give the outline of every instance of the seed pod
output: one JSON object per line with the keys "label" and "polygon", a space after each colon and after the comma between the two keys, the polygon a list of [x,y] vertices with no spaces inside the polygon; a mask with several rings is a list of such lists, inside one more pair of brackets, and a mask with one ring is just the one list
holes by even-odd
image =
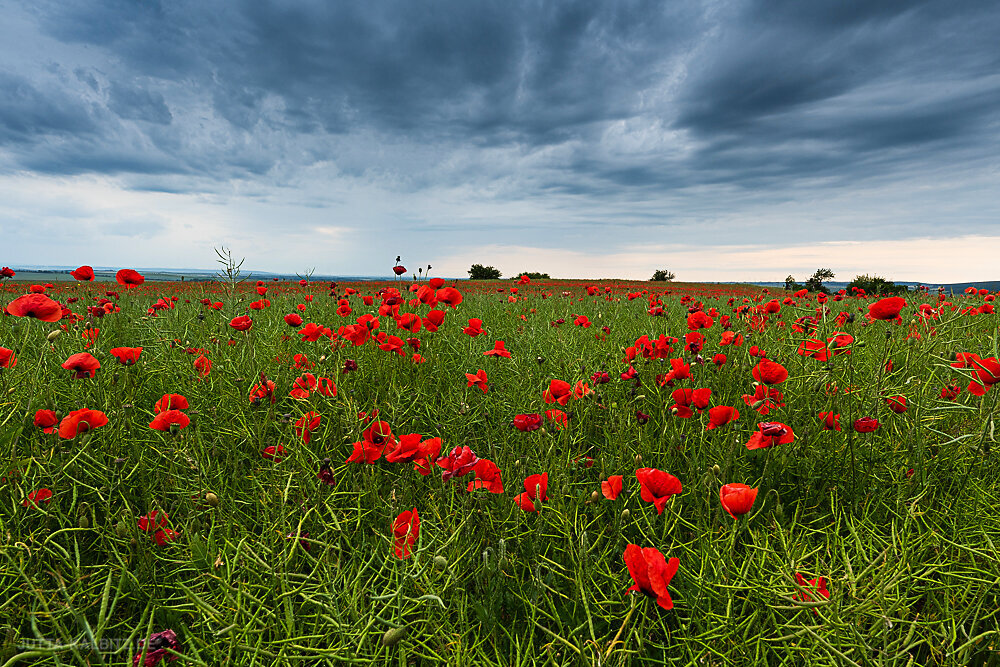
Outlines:
{"label": "seed pod", "polygon": [[400,627],[398,628],[393,628],[386,631],[382,638],[382,642],[383,646],[390,647],[394,646],[400,642],[405,636],[407,632],[407,627]]}
{"label": "seed pod", "polygon": [[60,329],[57,329],[52,331],[46,336],[46,340],[51,343],[55,341],[55,340],[59,338],[62,332]]}
{"label": "seed pod", "polygon": [[205,496],[205,500],[207,504],[213,507],[218,507],[220,501],[217,495],[211,492],[207,492]]}
{"label": "seed pod", "polygon": [[78,520],[78,526],[83,529],[90,529],[90,522],[89,517],[85,514],[81,514]]}
{"label": "seed pod", "polygon": [[115,529],[116,535],[120,538],[125,538],[128,534],[129,530],[127,524],[120,522],[115,525]]}
{"label": "seed pod", "polygon": [[438,555],[433,558],[433,564],[439,569],[443,570],[447,569],[448,565],[447,559],[443,556]]}

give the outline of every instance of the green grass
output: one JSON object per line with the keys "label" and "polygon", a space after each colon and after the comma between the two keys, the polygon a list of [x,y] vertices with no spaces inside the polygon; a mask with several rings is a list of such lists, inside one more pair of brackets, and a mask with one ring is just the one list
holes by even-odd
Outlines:
{"label": "green grass", "polygon": [[[0,318],[0,346],[16,350],[18,366],[0,370],[0,455],[7,478],[0,484],[0,664],[131,664],[138,640],[169,627],[184,646],[176,664],[729,665],[994,665],[997,659],[1000,520],[994,418],[999,389],[949,402],[937,395],[952,378],[965,388],[970,371],[949,367],[954,352],[996,356],[996,316],[944,311],[933,328],[907,322],[833,325],[839,310],[854,312],[867,301],[833,301],[816,337],[846,330],[858,338],[851,353],[824,363],[795,354],[804,334],[792,332],[794,319],[817,312],[811,298],[783,308],[761,332],[732,312],[751,288],[613,284],[613,292],[589,297],[580,284],[549,282],[521,288],[516,303],[494,290],[511,284],[459,284],[466,297],[435,334],[420,330],[422,365],[375,347],[302,342],[281,318],[314,293],[302,318],[334,329],[378,308],[351,296],[352,316],[340,318],[325,286],[269,285],[271,308],[251,312],[255,326],[243,335],[227,325],[259,296],[251,290],[172,283],[121,294],[120,312],[92,321],[102,331],[91,351],[103,364],[94,379],[72,380],[59,364],[85,347],[79,322],[49,345],[45,336],[59,325]],[[746,335],[744,346],[719,348],[719,316],[685,387],[712,387],[712,404],[737,406],[740,421],[706,432],[707,413],[683,420],[671,415],[671,390],[655,383],[669,362],[634,360],[641,386],[620,379],[625,348],[642,334],[684,336],[688,303],[678,303],[686,293],[732,317],[733,329]],[[468,476],[444,483],[438,473],[420,477],[408,463],[343,464],[363,429],[357,413],[374,410],[399,433],[443,438],[443,452],[464,444],[502,469],[505,494],[465,493]],[[585,380],[601,369],[614,378],[590,397],[568,403],[569,428],[520,433],[510,425],[514,415],[552,409],[541,399],[550,379]],[[681,560],[670,587],[673,611],[625,591],[633,584],[621,555],[630,542]],[[751,345],[788,367],[784,406],[762,418],[741,400],[753,390]],[[31,424],[35,410],[51,407],[62,414],[84,407],[104,410],[110,423],[72,441],[45,434]],[[287,393],[300,372],[284,361],[302,352],[338,385],[338,396],[295,401]],[[640,497],[634,470],[653,466],[678,476],[685,488],[660,515]],[[169,391],[188,397],[192,424],[175,435],[149,430],[154,402]],[[398,513],[416,507],[422,520],[416,554],[405,561],[393,557],[391,526]],[[761,488],[752,512],[735,523],[719,506],[719,485],[738,481]],[[792,425],[796,441],[757,452],[744,446],[760,420]],[[548,500],[535,515],[512,502],[528,474],[549,473]],[[160,547],[136,527],[137,516],[164,510],[180,538]],[[827,580],[831,600],[803,604],[794,573]],[[262,372],[277,384],[278,403],[253,405],[246,398]],[[629,302],[626,292],[666,289],[666,316],[650,317],[646,295]],[[591,500],[602,479],[623,474],[626,487],[617,500]],[[292,424],[310,409],[322,414],[322,424],[305,445]],[[144,346],[138,365],[122,368],[106,351],[117,346]],[[54,297],[82,296],[77,313],[107,287],[65,286]],[[206,348],[214,369],[201,379],[184,348]],[[46,486],[55,497],[38,509],[21,506],[28,493]],[[483,368],[489,375],[488,394],[466,386],[465,374]],[[865,414],[880,419],[879,431],[858,435],[849,425]],[[822,431],[817,412],[840,412],[843,432]],[[331,458],[336,484],[328,487],[315,477],[320,460]],[[155,298],[177,293],[177,308],[147,315]],[[488,336],[471,338],[460,330],[472,316],[482,319]],[[904,394],[911,408],[901,415],[888,411],[884,397]],[[288,454],[279,464],[260,457],[263,448],[282,443]],[[512,359],[484,357],[495,340],[505,340]],[[220,312],[200,307],[202,294],[226,304]],[[389,316],[379,329],[406,338]],[[592,328],[573,327],[573,315],[588,315]],[[730,358],[721,369],[710,363],[720,350]],[[357,360],[358,371],[341,373],[346,359]],[[672,356],[687,358],[681,340]]]}

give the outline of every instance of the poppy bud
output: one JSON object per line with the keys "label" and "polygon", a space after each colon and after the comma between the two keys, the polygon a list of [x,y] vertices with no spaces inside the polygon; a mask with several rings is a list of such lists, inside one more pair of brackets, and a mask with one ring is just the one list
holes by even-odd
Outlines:
{"label": "poppy bud", "polygon": [[169,429],[171,435],[175,436],[179,435],[180,431],[180,426],[176,423],[171,423]]}
{"label": "poppy bud", "polygon": [[433,564],[439,569],[444,570],[448,568],[448,562],[446,558],[439,555],[434,557]]}
{"label": "poppy bud", "polygon": [[599,492],[595,490],[596,491],[593,491],[590,497],[590,502],[594,503],[598,502],[601,496]]}
{"label": "poppy bud", "polygon": [[624,521],[628,521],[630,518],[630,512],[627,508],[622,510],[621,516],[621,520]]}
{"label": "poppy bud", "polygon": [[383,646],[390,647],[394,646],[400,642],[405,636],[407,632],[407,627],[400,627],[398,628],[394,628],[387,630],[383,636],[382,641]]}
{"label": "poppy bud", "polygon": [[57,329],[47,333],[46,340],[51,343],[55,341],[62,334],[61,330]]}
{"label": "poppy bud", "polygon": [[128,526],[122,522],[118,522],[115,527],[115,532],[119,538],[125,538],[128,534]]}
{"label": "poppy bud", "polygon": [[639,468],[642,464],[642,458],[641,454],[637,454],[635,458],[635,465]]}
{"label": "poppy bud", "polygon": [[712,470],[713,474],[717,477],[721,477],[721,470],[720,466],[716,464],[717,465],[713,465]]}
{"label": "poppy bud", "polygon": [[205,500],[207,504],[213,507],[217,507],[220,501],[217,495],[211,492],[210,492],[205,495]]}

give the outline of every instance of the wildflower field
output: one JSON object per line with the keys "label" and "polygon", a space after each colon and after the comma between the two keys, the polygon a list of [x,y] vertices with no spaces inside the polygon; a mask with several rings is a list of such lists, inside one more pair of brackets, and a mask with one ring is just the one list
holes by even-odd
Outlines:
{"label": "wildflower field", "polygon": [[991,665],[999,663],[1000,508],[995,421],[1000,379],[994,294],[828,295],[737,286],[609,281],[396,281],[351,284],[268,282],[153,283],[132,270],[119,271],[118,283],[97,284],[82,266],[72,284],[3,283],[0,359],[0,665],[440,665]]}

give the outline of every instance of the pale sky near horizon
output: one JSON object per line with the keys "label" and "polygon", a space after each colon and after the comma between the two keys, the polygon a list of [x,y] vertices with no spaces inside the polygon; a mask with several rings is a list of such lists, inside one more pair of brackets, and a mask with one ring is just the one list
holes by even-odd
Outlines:
{"label": "pale sky near horizon", "polygon": [[1000,3],[956,0],[763,0],[543,2],[536,0],[343,3],[290,1],[226,2],[87,0],[79,2],[0,2],[0,264],[144,266],[212,269],[216,246],[227,245],[253,269],[338,275],[387,275],[397,254],[409,269],[432,264],[436,275],[463,276],[472,262],[497,266],[508,276],[528,269],[563,277],[647,278],[660,267],[687,281],[804,279],[822,265],[846,280],[861,272],[936,283],[1000,279]]}

